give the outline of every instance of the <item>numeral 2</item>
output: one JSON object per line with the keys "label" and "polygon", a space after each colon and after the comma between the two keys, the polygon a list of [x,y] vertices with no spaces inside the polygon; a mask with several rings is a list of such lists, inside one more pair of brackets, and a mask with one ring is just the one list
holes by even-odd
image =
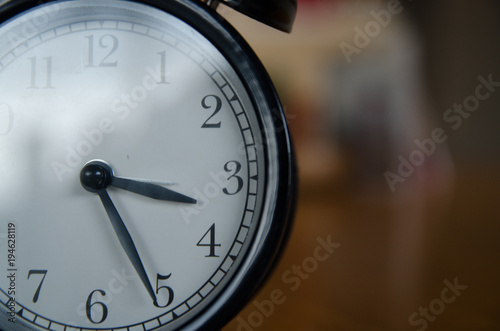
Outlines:
{"label": "numeral 2", "polygon": [[[206,95],[202,100],[202,104],[203,108],[209,110],[213,108],[214,110],[212,114],[204,123],[201,127],[202,128],[220,128],[221,126],[221,121],[217,122],[213,121],[212,120],[222,108],[222,101],[218,96],[214,95]],[[208,104],[208,99],[212,99],[215,100],[215,108],[214,105]]]}

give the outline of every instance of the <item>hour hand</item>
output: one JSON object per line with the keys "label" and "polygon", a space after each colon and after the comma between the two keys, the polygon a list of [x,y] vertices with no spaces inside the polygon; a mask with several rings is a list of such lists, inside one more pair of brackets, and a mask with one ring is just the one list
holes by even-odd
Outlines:
{"label": "hour hand", "polygon": [[119,188],[138,194],[155,199],[166,201],[185,203],[195,204],[198,202],[194,199],[144,179],[134,179],[118,177],[114,176],[113,171],[110,165],[104,161],[100,160],[92,160],[85,165],[81,172],[81,180],[87,190],[93,192],[97,193],[99,189],[105,189],[109,186],[113,186]]}
{"label": "hour hand", "polygon": [[159,185],[141,180],[137,180],[113,176],[111,182],[111,186],[119,188],[151,198],[160,200],[184,203],[196,204],[197,201],[194,199],[169,189]]}

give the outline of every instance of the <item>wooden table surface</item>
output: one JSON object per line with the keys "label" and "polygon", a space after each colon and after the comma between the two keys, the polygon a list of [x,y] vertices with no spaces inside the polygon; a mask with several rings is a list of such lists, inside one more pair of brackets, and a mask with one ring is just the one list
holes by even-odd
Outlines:
{"label": "wooden table surface", "polygon": [[[375,189],[368,190],[347,184],[327,183],[310,185],[306,182],[301,188],[295,224],[286,252],[270,280],[254,299],[224,330],[252,331],[259,330],[500,330],[500,217],[498,191],[500,184],[499,167],[493,165],[457,166],[450,188],[440,191],[431,183],[425,188],[414,187],[411,192],[389,195]],[[331,253],[325,248],[317,248],[329,240]]]}

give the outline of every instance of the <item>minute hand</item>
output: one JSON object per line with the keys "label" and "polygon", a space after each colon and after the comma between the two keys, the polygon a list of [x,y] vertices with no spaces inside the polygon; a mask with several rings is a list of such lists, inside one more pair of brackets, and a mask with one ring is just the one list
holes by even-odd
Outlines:
{"label": "minute hand", "polygon": [[131,262],[152,299],[155,305],[157,305],[157,300],[154,292],[136,248],[131,236],[123,222],[110,197],[105,189],[102,189],[97,192],[106,211],[116,234],[122,246]]}
{"label": "minute hand", "polygon": [[113,176],[111,183],[112,186],[155,199],[167,201],[196,204],[197,201],[194,199],[169,189],[156,184],[125,178],[117,177]]}

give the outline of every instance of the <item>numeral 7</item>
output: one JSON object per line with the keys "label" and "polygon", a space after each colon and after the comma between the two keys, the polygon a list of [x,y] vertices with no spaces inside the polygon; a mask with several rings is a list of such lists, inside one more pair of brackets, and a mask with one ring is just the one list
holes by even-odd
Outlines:
{"label": "numeral 7", "polygon": [[33,301],[35,304],[38,300],[41,288],[44,280],[47,273],[47,270],[30,270],[28,274],[27,280],[28,279],[30,279],[30,276],[34,274],[36,275],[38,274],[43,276],[39,285],[35,293],[33,299]]}

